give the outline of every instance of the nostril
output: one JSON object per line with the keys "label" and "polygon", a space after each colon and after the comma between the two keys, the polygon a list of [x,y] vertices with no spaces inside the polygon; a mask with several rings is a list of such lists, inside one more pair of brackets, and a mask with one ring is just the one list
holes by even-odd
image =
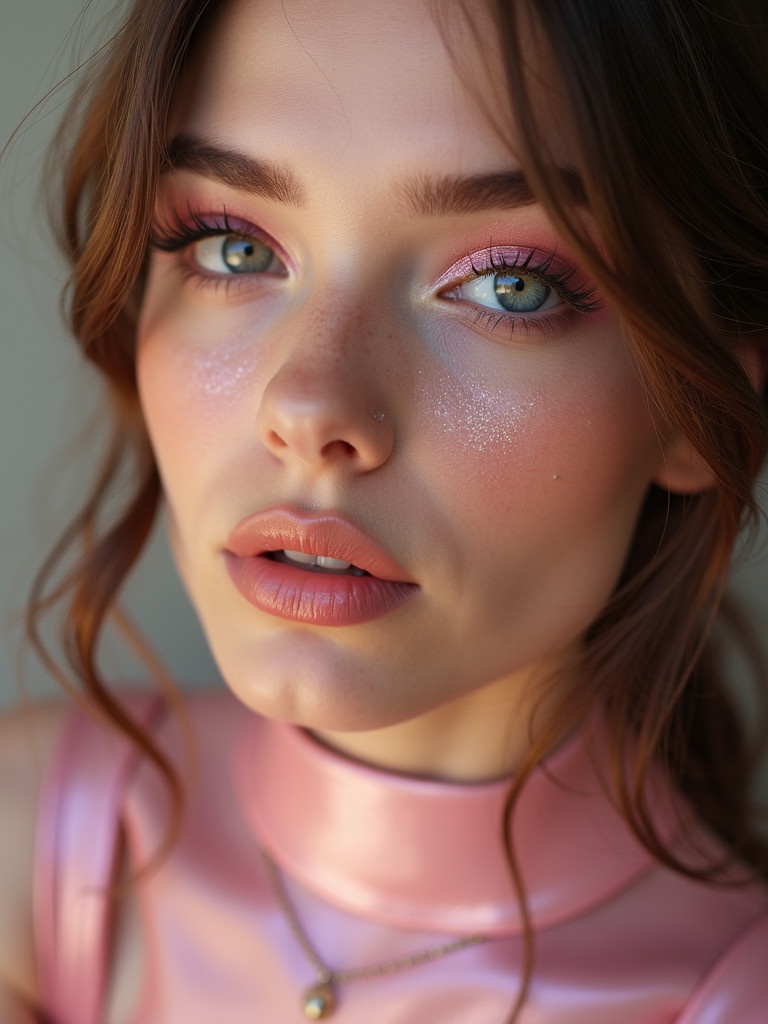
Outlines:
{"label": "nostril", "polygon": [[268,437],[270,444],[274,447],[284,448],[287,447],[287,443],[276,431],[272,430],[269,433]]}
{"label": "nostril", "polygon": [[324,457],[328,457],[337,454],[344,456],[354,456],[357,452],[356,446],[342,439],[336,439],[323,446],[320,454]]}

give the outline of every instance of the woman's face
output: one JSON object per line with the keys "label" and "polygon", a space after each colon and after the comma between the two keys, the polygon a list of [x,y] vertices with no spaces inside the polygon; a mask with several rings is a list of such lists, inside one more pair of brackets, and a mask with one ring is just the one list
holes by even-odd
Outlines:
{"label": "woman's face", "polygon": [[[338,743],[396,766],[476,777],[504,766],[485,760],[496,736],[520,718],[538,673],[564,664],[612,593],[628,549],[642,500],[664,459],[641,387],[614,316],[525,189],[512,150],[496,134],[479,99],[509,121],[492,30],[478,4],[479,60],[469,31],[445,5],[448,31],[464,33],[468,64],[458,73],[425,1],[234,0],[222,8],[185,76],[170,132],[176,168],[164,175],[157,201],[154,248],[138,338],[140,396],[165,486],[172,540],[179,567],[228,686],[251,708],[312,727]],[[302,567],[286,550],[322,557],[319,565]],[[425,751],[443,751],[439,765]]]}

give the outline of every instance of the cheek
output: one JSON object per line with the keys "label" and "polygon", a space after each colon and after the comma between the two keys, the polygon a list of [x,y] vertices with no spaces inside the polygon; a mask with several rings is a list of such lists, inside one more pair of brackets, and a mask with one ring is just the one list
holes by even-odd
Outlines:
{"label": "cheek", "polygon": [[535,388],[496,390],[481,379],[451,377],[445,372],[427,386],[418,388],[418,396],[426,411],[430,426],[451,449],[462,452],[464,461],[482,468],[490,459],[507,457],[522,447],[542,398]]}
{"label": "cheek", "polygon": [[581,636],[605,606],[620,576],[660,449],[640,385],[630,366],[604,357],[596,362],[586,359],[577,373],[576,359],[569,372],[537,373],[525,380],[520,372],[503,387],[467,373],[461,378],[447,375],[423,390],[423,430],[433,438],[426,470],[441,518],[448,520],[448,537],[459,538],[455,551],[456,579],[452,613],[457,632],[462,622],[469,636],[481,620],[500,673],[520,655],[515,643],[525,637],[525,656],[535,659],[567,646]]}
{"label": "cheek", "polygon": [[510,515],[527,517],[531,529],[544,528],[569,516],[585,526],[599,518],[633,519],[652,476],[659,454],[659,445],[639,381],[627,360],[616,358],[595,366],[587,359],[582,366],[563,367],[558,373],[529,375],[520,372],[501,384],[464,367],[461,375],[444,372],[419,386],[423,434],[431,438],[430,479],[441,484],[450,501],[481,528],[490,514],[505,522]]}
{"label": "cheek", "polygon": [[198,311],[198,315],[177,314],[141,322],[137,345],[137,373],[140,401],[168,498],[172,506],[181,492],[195,489],[196,481],[202,482],[213,461],[221,461],[222,455],[230,450],[232,436],[241,437],[244,443],[255,433],[256,397],[262,370],[262,352],[254,345],[247,325],[211,312]]}

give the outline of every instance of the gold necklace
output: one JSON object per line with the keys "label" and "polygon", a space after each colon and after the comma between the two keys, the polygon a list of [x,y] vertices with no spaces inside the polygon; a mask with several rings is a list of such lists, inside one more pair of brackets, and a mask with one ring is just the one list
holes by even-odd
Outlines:
{"label": "gold necklace", "polygon": [[332,1014],[337,1003],[336,990],[338,985],[371,977],[394,973],[414,967],[486,941],[486,936],[475,934],[438,945],[414,954],[398,957],[365,967],[333,970],[324,962],[304,930],[292,901],[289,896],[282,876],[276,865],[264,850],[260,851],[276,897],[285,915],[294,936],[306,955],[318,972],[316,981],[305,989],[301,998],[301,1006],[305,1017],[314,1020],[325,1018]]}

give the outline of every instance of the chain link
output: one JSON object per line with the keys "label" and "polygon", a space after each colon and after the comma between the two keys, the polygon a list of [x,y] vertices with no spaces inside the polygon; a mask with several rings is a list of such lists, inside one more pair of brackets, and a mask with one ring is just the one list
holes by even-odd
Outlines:
{"label": "chain link", "polygon": [[324,962],[304,930],[286,888],[281,872],[265,851],[260,851],[276,897],[279,902],[295,938],[311,962],[316,967],[321,983],[344,983],[399,972],[440,958],[486,941],[487,937],[481,934],[475,934],[450,941],[417,953],[393,958],[377,964],[356,968],[333,970]]}

